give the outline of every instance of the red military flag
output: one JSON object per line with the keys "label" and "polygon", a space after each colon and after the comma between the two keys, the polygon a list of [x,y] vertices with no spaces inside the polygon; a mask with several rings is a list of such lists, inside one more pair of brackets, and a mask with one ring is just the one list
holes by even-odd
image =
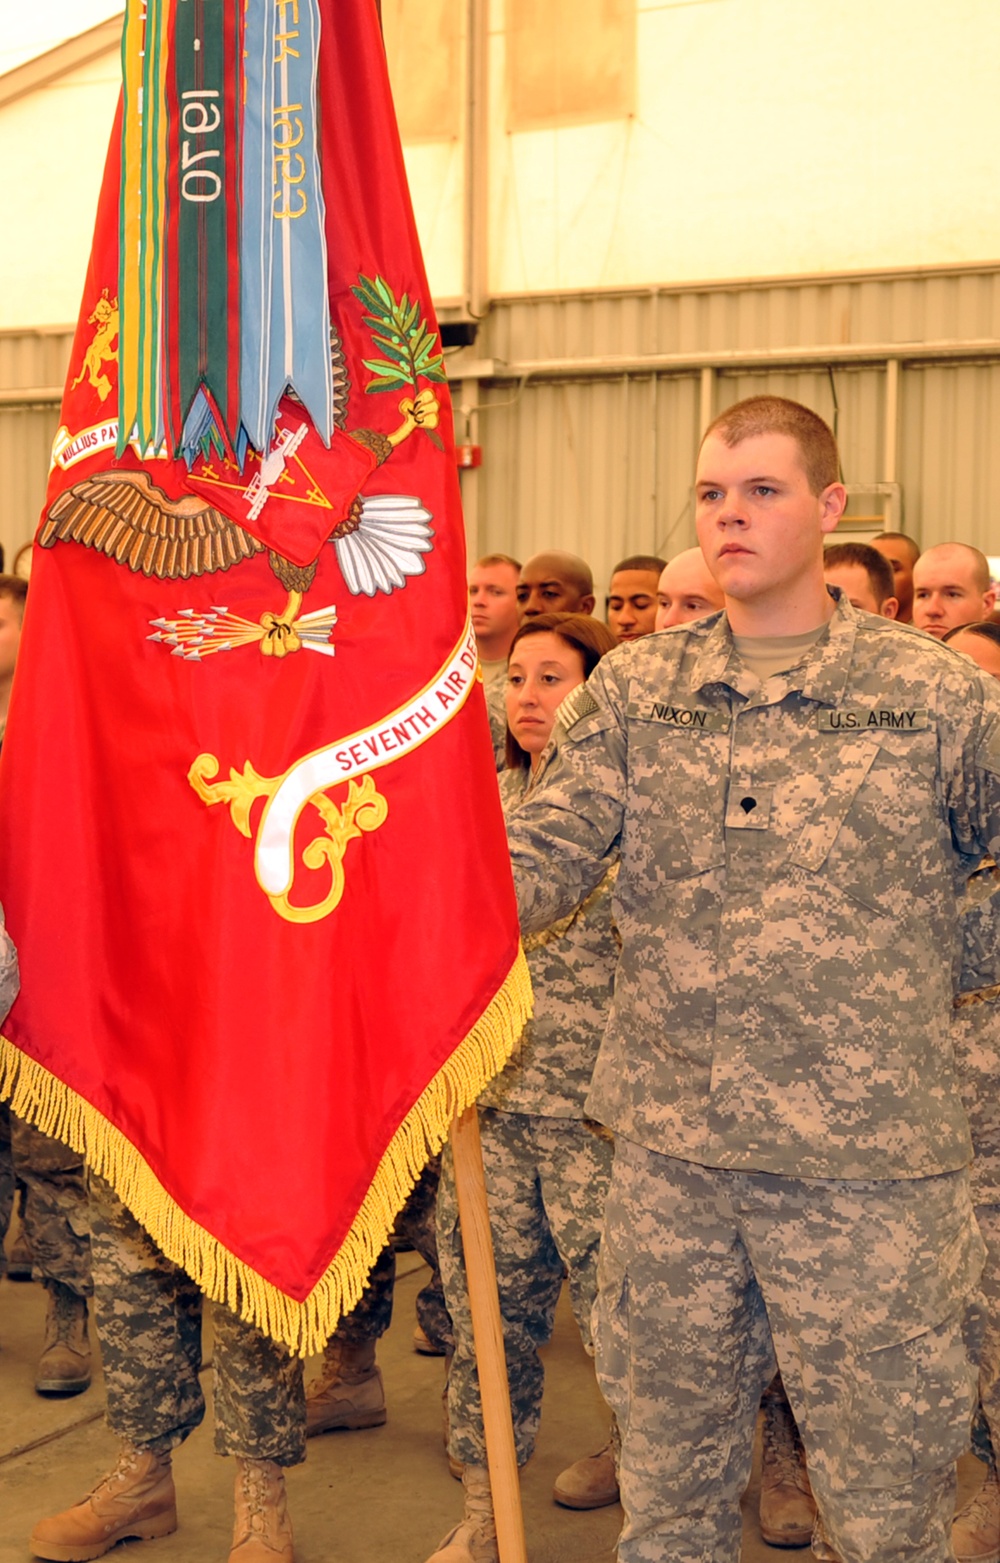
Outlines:
{"label": "red military flag", "polygon": [[114,129],[34,562],[21,654],[0,769],[0,894],[20,956],[23,988],[0,1041],[0,1088],[21,1114],[82,1150],[161,1245],[207,1291],[300,1352],[317,1349],[355,1299],[420,1168],[511,1050],[530,1003],[466,596],[463,537],[443,358],[416,237],[373,0],[138,0],[125,14],[123,103]]}

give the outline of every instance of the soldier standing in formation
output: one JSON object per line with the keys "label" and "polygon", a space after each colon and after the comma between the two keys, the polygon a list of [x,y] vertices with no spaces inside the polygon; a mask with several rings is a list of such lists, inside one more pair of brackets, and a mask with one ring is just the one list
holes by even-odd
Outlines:
{"label": "soldier standing in formation", "polygon": [[[382,1373],[376,1362],[377,1343],[388,1329],[392,1318],[396,1273],[396,1248],[391,1238],[375,1261],[359,1303],[341,1319],[324,1350],[320,1375],[306,1388],[307,1438],[335,1430],[356,1430],[384,1425],[388,1417]],[[449,1357],[452,1346],[452,1325],[446,1306],[438,1260],[435,1213],[441,1161],[437,1155],[426,1166],[396,1219],[393,1234],[419,1253],[432,1273],[415,1298],[417,1322],[413,1336],[414,1349],[421,1355]]]}
{"label": "soldier standing in formation", "polygon": [[[610,913],[612,877],[609,873],[568,917],[524,940],[535,996],[535,1009],[506,1068],[479,1098],[481,1135],[518,1464],[523,1467],[532,1453],[540,1419],[544,1371],[538,1349],[550,1339],[565,1269],[576,1319],[586,1348],[591,1349],[591,1318],[597,1282],[597,1256],[612,1155],[610,1135],[586,1116],[583,1105],[604,1026],[619,948]],[[497,1552],[477,1370],[450,1149],[445,1150],[438,1206],[438,1245],[446,1298],[454,1321],[455,1351],[448,1379],[449,1454],[462,1471],[466,1499],[464,1520],[446,1537],[430,1563],[495,1563]],[[550,734],[557,707],[616,642],[607,627],[586,615],[552,613],[525,620],[511,647],[507,684],[508,766],[501,778],[501,793],[509,819],[517,815]],[[614,1454],[609,1447],[572,1465],[556,1480],[555,1500],[572,1507],[597,1507],[618,1499]]]}
{"label": "soldier standing in formation", "polygon": [[[160,1251],[106,1182],[91,1173],[89,1182],[94,1290],[106,1392],[108,1424],[122,1442],[117,1465],[82,1502],[36,1524],[29,1541],[30,1552],[42,1559],[97,1559],[123,1539],[151,1539],[169,1534],[178,1526],[170,1455],[202,1421],[206,1406],[200,1383],[202,1294],[186,1274]],[[284,1489],[284,1469],[305,1459],[305,1407],[301,1361],[224,1306],[214,1308],[215,1441],[217,1453],[236,1456],[235,1521],[230,1563],[293,1563],[293,1542]]]}
{"label": "soldier standing in formation", "polygon": [[[18,1240],[20,1277],[40,1279],[46,1291],[45,1335],[35,1377],[35,1389],[40,1395],[71,1396],[85,1391],[91,1383],[91,1351],[87,1325],[89,1297],[92,1293],[86,1190],[81,1156],[11,1113],[6,1103],[0,1103],[0,1276],[6,1267],[2,1243],[12,1215],[15,1181],[23,1188]],[[18,575],[0,575],[0,742],[4,732],[18,654],[27,592],[27,580]]]}
{"label": "soldier standing in formation", "polygon": [[525,932],[551,925],[589,895],[621,852],[614,916],[623,941],[608,1029],[587,1109],[616,1133],[615,1161],[601,1252],[597,1342],[599,1380],[621,1426],[622,1563],[711,1563],[740,1554],[740,1512],[761,1393],[779,1361],[832,1547],[846,1563],[940,1563],[949,1556],[956,1459],[966,1449],[974,1389],[965,1333],[977,1311],[984,1250],[969,1199],[970,1140],[951,1048],[956,889],[981,856],[1000,847],[1000,691],[968,665],[916,632],[861,613],[824,588],[821,547],[846,505],[833,434],[812,411],[775,397],[739,402],[711,426],[701,446],[697,484],[698,541],[726,597],[725,613],[615,651],[561,708],[555,758],[508,827]]}

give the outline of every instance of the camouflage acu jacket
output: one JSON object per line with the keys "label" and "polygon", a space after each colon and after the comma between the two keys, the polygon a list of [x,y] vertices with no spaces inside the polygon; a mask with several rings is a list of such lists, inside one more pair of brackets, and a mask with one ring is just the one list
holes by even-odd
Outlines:
{"label": "camouflage acu jacket", "polygon": [[649,1148],[707,1164],[821,1178],[907,1178],[958,1168],[971,1152],[951,1046],[957,898],[980,857],[1000,845],[1000,690],[957,654],[917,631],[859,612],[840,597],[826,633],[795,669],[761,684],[737,657],[725,614],[672,629],[612,651],[561,708],[555,756],[508,828],[525,931],[547,926],[589,894],[621,847],[614,915],[623,943],[608,1024],[588,1105],[593,1117]]}
{"label": "camouflage acu jacket", "polygon": [[958,977],[953,1039],[963,1098],[968,1113],[974,1151],[971,1186],[976,1203],[1000,1203],[1000,871],[991,859],[986,859],[971,877],[960,905],[961,963]]}
{"label": "camouflage acu jacket", "polygon": [[[561,1118],[581,1118],[604,1031],[620,946],[612,924],[611,907],[616,866],[603,876],[594,890],[567,916],[541,932],[524,936],[524,945],[534,990],[534,1011],[507,1066],[479,1098],[480,1104],[513,1112]],[[529,772],[505,770],[500,776],[501,796],[508,819],[514,817],[527,792]]]}
{"label": "camouflage acu jacket", "polygon": [[19,991],[20,981],[17,955],[14,945],[3,924],[3,911],[0,907],[0,1024],[5,1019]]}
{"label": "camouflage acu jacket", "polygon": [[507,730],[506,707],[506,695],[507,679],[503,678],[484,681],[484,690],[496,765],[501,777],[506,769],[506,736]]}

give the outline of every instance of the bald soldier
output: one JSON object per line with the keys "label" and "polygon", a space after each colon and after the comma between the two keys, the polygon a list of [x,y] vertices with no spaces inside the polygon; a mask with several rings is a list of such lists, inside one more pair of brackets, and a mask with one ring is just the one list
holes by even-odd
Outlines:
{"label": "bald soldier", "polygon": [[822,546],[847,504],[830,428],[806,407],[770,395],[735,404],[710,426],[699,453],[695,504],[699,542],[725,597],[725,611],[613,650],[559,710],[550,760],[508,828],[524,933],[570,915],[620,856],[614,915],[622,940],[610,1015],[586,1110],[616,1135],[595,1311],[599,1381],[622,1427],[620,1563],[736,1563],[760,1395],[779,1364],[834,1551],[847,1563],[948,1563],[957,1456],[966,1449],[976,1381],[964,1345],[978,1306],[984,1247],[972,1213],[968,1167],[972,1148],[951,1046],[957,884],[979,858],[1000,848],[1000,687],[931,638],[858,610],[824,583]]}
{"label": "bald soldier", "polygon": [[570,553],[553,551],[535,555],[522,566],[517,592],[520,615],[522,619],[553,612],[592,614],[595,604],[592,570],[583,559]]}
{"label": "bald soldier", "polygon": [[988,561],[980,550],[962,543],[948,542],[930,547],[919,558],[914,568],[914,595],[913,622],[915,626],[940,639],[951,629],[988,618],[995,604],[997,590],[992,586]]}
{"label": "bald soldier", "polygon": [[657,588],[657,609],[655,627],[657,631],[704,617],[720,610],[724,604],[723,593],[708,568],[700,548],[696,547],[682,551],[662,569]]}

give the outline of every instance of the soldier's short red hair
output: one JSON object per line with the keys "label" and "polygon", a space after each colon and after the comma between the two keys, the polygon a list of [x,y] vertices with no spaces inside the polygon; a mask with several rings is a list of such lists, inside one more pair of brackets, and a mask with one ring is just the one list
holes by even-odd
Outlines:
{"label": "soldier's short red hair", "polygon": [[818,494],[831,484],[839,481],[840,471],[836,441],[830,428],[818,414],[801,404],[786,398],[770,395],[761,395],[742,400],[721,413],[706,430],[705,438],[712,434],[717,435],[731,448],[750,438],[769,433],[787,434],[797,443],[812,493]]}

